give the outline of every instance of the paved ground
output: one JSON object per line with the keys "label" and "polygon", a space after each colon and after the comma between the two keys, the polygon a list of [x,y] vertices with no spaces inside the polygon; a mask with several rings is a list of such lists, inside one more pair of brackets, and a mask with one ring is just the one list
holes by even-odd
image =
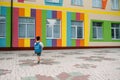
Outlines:
{"label": "paved ground", "polygon": [[37,61],[36,55],[33,55],[33,51],[0,51],[0,80],[120,80],[120,48],[114,48],[112,49],[82,49],[64,50],[47,50],[43,51],[41,58],[41,63],[39,64],[35,64],[37,63],[36,59]]}

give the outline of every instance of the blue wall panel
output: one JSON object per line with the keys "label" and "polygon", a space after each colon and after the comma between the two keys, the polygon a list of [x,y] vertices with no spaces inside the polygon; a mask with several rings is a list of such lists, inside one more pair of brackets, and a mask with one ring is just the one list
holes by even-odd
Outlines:
{"label": "blue wall panel", "polygon": [[5,12],[7,11],[6,7],[1,7],[1,14],[2,16],[6,16],[7,13]]}
{"label": "blue wall panel", "polygon": [[47,18],[52,18],[52,12],[53,11],[49,10],[47,12]]}
{"label": "blue wall panel", "polygon": [[52,40],[51,39],[47,39],[47,47],[51,47],[52,45]]}
{"label": "blue wall panel", "polygon": [[0,7],[0,16],[1,14],[1,5]]}
{"label": "blue wall panel", "polygon": [[71,13],[69,11],[67,14],[67,46],[71,46]]}
{"label": "blue wall panel", "polygon": [[6,39],[4,38],[0,38],[0,47],[6,47]]}

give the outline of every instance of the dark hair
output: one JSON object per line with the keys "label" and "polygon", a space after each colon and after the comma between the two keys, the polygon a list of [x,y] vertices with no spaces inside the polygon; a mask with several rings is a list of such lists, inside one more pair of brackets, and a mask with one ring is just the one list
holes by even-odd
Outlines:
{"label": "dark hair", "polygon": [[40,36],[37,36],[36,39],[37,41],[40,40]]}

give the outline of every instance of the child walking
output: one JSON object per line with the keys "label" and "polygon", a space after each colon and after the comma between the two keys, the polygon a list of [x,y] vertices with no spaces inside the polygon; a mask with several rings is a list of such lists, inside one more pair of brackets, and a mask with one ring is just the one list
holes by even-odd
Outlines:
{"label": "child walking", "polygon": [[35,54],[37,54],[38,61],[37,64],[41,63],[40,62],[40,59],[41,53],[43,49],[43,47],[44,47],[42,42],[40,42],[40,36],[37,36],[36,38],[36,42],[34,44],[34,48]]}

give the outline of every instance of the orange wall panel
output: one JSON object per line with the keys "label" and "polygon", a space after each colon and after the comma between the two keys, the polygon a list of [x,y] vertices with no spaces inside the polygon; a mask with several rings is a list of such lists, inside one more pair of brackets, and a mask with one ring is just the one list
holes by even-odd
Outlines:
{"label": "orange wall panel", "polygon": [[18,42],[18,47],[24,47],[24,39],[19,39]]}
{"label": "orange wall panel", "polygon": [[25,16],[25,9],[23,8],[19,8],[19,16]]}
{"label": "orange wall panel", "polygon": [[40,10],[36,10],[36,36],[41,36],[42,31],[41,33],[42,29],[41,31],[42,25],[42,20],[41,22],[42,15],[42,11]]}

